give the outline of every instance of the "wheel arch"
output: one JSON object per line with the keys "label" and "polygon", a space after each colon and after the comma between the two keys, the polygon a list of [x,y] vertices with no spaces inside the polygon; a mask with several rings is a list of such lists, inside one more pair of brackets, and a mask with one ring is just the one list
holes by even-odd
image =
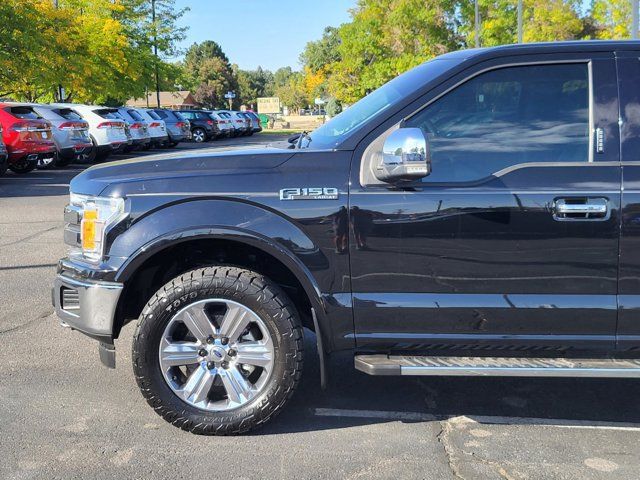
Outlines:
{"label": "wheel arch", "polygon": [[[320,289],[309,269],[291,252],[275,241],[258,233],[231,227],[212,227],[181,230],[162,235],[141,247],[129,257],[116,274],[115,280],[125,285],[117,308],[113,335],[117,338],[123,326],[136,318],[141,310],[140,303],[140,284],[147,285],[146,289],[155,288],[154,292],[170,279],[191,269],[210,264],[228,264],[256,270],[267,277],[272,277],[269,271],[262,271],[254,265],[260,264],[278,266],[276,277],[272,279],[281,285],[294,279],[305,298],[287,292],[301,315],[304,326],[316,331],[313,314],[317,315],[317,323],[325,348],[332,345],[330,327]],[[179,257],[186,252],[193,252],[195,258],[180,263],[176,269],[162,269],[173,258]],[[198,253],[204,251],[208,254],[198,259]],[[233,250],[234,254],[227,258],[225,253]],[[150,296],[144,299],[142,308]],[[136,308],[131,309],[132,301]],[[258,262],[252,261],[256,257]]]}

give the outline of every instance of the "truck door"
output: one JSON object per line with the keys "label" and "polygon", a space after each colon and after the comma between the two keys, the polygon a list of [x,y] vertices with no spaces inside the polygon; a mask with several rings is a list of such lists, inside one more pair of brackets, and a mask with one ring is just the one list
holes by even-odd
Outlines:
{"label": "truck door", "polygon": [[615,348],[621,184],[616,71],[613,53],[525,55],[484,62],[461,73],[405,109],[400,127],[421,127],[430,139],[432,174],[412,184],[390,185],[369,178],[381,137],[367,139],[355,154],[350,205],[352,285],[357,346],[362,349],[474,350],[478,349],[550,351]]}

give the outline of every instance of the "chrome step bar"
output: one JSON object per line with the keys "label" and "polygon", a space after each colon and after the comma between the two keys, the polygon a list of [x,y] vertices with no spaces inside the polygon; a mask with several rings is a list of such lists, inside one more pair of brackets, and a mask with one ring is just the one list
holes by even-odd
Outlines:
{"label": "chrome step bar", "polygon": [[403,375],[426,376],[500,376],[523,377],[593,377],[616,378],[640,378],[640,360],[630,359],[587,359],[541,358],[475,357],[385,355],[355,355],[355,368],[370,375]]}

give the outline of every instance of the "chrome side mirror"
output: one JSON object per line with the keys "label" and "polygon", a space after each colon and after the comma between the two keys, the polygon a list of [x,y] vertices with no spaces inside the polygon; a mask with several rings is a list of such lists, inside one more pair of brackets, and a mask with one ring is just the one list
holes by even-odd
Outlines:
{"label": "chrome side mirror", "polygon": [[390,183],[420,179],[430,174],[431,168],[431,161],[428,141],[423,131],[419,128],[400,128],[392,132],[386,139],[383,146],[382,161],[376,168],[375,175],[379,180]]}

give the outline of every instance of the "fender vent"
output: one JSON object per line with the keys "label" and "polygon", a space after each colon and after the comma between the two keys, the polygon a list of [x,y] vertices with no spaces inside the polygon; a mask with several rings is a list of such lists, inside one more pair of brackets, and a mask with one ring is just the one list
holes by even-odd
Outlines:
{"label": "fender vent", "polygon": [[63,310],[71,311],[80,309],[79,293],[77,290],[68,288],[66,287],[62,287],[61,292],[61,306]]}

